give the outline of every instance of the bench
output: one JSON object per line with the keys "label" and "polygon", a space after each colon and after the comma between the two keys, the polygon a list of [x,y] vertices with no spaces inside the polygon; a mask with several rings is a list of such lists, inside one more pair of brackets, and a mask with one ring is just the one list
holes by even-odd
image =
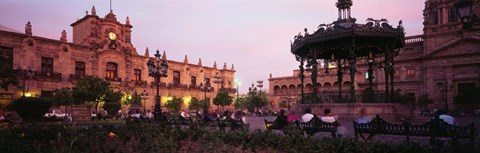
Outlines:
{"label": "bench", "polygon": [[[430,137],[430,144],[436,144],[440,138],[448,138],[455,142],[462,140],[466,140],[473,145],[474,141],[475,131],[476,130],[473,123],[466,126],[461,126],[451,125],[445,122],[437,116],[426,124],[416,125],[406,122],[399,124],[395,124],[389,123],[385,121],[377,115],[373,120],[368,123],[361,123],[353,122],[354,128],[355,137],[358,141],[359,136],[364,141],[368,141],[376,135],[392,135],[405,136],[407,142],[410,142],[410,136],[426,137]],[[362,134],[368,134],[367,138]]]}
{"label": "bench", "polygon": [[220,130],[225,131],[226,128],[229,127],[230,127],[230,130],[244,130],[249,128],[245,126],[249,124],[244,124],[243,121],[239,120],[232,120],[234,119],[224,120],[216,119],[217,125],[218,126]]}
{"label": "bench", "polygon": [[288,127],[300,129],[304,132],[310,136],[314,135],[319,132],[327,132],[331,133],[332,137],[336,137],[336,132],[339,125],[338,122],[330,123],[324,122],[319,119],[320,118],[314,117],[308,122],[303,122],[297,121],[290,123],[286,123],[282,121],[277,120],[271,121],[264,120],[265,122],[265,126],[267,130],[279,130],[285,133],[285,131]]}

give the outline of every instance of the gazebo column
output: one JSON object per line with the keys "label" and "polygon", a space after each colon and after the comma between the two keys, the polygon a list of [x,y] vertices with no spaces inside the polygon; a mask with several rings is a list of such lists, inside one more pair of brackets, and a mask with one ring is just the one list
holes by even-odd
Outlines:
{"label": "gazebo column", "polygon": [[355,81],[356,65],[356,59],[355,59],[356,57],[354,53],[352,51],[350,54],[349,64],[350,76],[351,85],[350,86],[351,101],[353,104],[356,100],[355,93],[355,84],[354,86]]}
{"label": "gazebo column", "polygon": [[301,83],[301,104],[304,104],[304,59],[302,58],[300,58],[300,66],[299,64],[300,73],[299,75]]}
{"label": "gazebo column", "polygon": [[[310,62],[311,62],[312,68],[312,72],[311,70],[312,74],[311,77],[313,88],[312,94],[313,98],[312,96],[312,100],[315,104],[316,100],[316,85],[317,81],[318,69],[317,55],[316,50],[313,50],[313,57]],[[312,51],[311,47],[310,50],[311,51]]]}
{"label": "gazebo column", "polygon": [[390,73],[390,68],[391,70],[390,65],[391,67],[389,60],[388,61],[388,56],[386,52],[385,57],[385,62],[384,60],[385,65],[385,69],[384,67],[385,73],[385,102],[387,103],[389,99],[389,89]]}
{"label": "gazebo column", "polygon": [[341,59],[338,59],[337,62],[337,69],[338,67],[337,74],[337,79],[339,80],[337,80],[339,87],[339,92],[338,90],[339,97],[339,101],[337,101],[341,103],[342,101],[342,86],[343,78],[343,74],[341,69],[342,69]]}
{"label": "gazebo column", "polygon": [[390,78],[390,86],[391,90],[390,94],[391,94],[390,98],[390,102],[392,102],[393,104],[394,100],[394,72],[395,74],[394,65],[394,54],[395,53],[391,52],[390,57],[390,74],[389,72]]}

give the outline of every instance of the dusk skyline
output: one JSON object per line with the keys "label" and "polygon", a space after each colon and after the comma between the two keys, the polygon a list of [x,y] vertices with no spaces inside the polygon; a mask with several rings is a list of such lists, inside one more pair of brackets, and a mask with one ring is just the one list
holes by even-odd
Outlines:
{"label": "dusk skyline", "polygon": [[[315,0],[295,1],[291,0],[273,1],[236,0],[229,1],[207,0],[200,2],[187,0],[183,1],[136,1],[114,0],[112,9],[119,22],[125,23],[125,18],[129,16],[132,27],[132,42],[139,54],[143,55],[147,46],[150,51],[150,56],[153,56],[155,50],[166,51],[169,60],[183,61],[185,55],[188,55],[189,62],[196,64],[200,57],[204,66],[212,67],[215,60],[220,69],[225,61],[229,69],[234,63],[237,77],[241,82],[240,92],[245,93],[251,83],[260,80],[264,81],[264,89],[268,89],[268,79],[270,72],[274,77],[283,76],[289,76],[298,65],[290,51],[290,40],[306,27],[312,33],[319,24],[333,22],[337,17],[336,0]],[[72,30],[70,24],[83,17],[86,11],[90,12],[92,6],[96,7],[97,15],[104,17],[109,11],[109,0],[74,1],[76,2],[51,0],[39,1],[29,1],[3,0],[0,6],[0,25],[14,29],[23,33],[23,28],[28,20],[33,24],[33,35],[54,39],[59,39],[62,30],[66,30],[69,43],[72,39]],[[399,20],[403,20],[403,24],[407,36],[421,34],[423,18],[422,13],[424,2],[420,0],[365,0],[361,1],[354,1],[352,8],[352,16],[356,18],[358,23],[364,23],[367,18],[371,17],[375,19],[387,18],[390,24],[396,26]]]}

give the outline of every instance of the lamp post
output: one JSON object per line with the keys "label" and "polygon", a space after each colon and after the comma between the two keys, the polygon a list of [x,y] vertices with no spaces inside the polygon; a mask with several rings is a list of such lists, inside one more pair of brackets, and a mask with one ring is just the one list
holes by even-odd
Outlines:
{"label": "lamp post", "polygon": [[168,75],[168,67],[169,67],[165,56],[162,60],[160,53],[159,54],[159,50],[157,50],[155,55],[155,61],[152,61],[152,59],[149,59],[149,61],[147,63],[149,75],[150,76],[155,78],[156,88],[156,95],[154,113],[154,119],[158,120],[160,116],[161,110],[160,99],[159,90],[160,78],[163,77],[167,77]]}
{"label": "lamp post", "polygon": [[257,83],[257,87],[260,88],[260,92],[263,86],[263,80],[258,80]]}
{"label": "lamp post", "polygon": [[200,89],[204,91],[204,98],[205,102],[204,109],[204,114],[208,114],[208,112],[209,100],[206,99],[207,95],[206,97],[207,90],[209,92],[211,90],[211,86],[209,82],[208,83],[206,78],[204,78],[204,80],[200,85]]}
{"label": "lamp post", "polygon": [[463,28],[468,30],[472,30],[474,25],[480,23],[478,17],[474,14],[473,7],[473,0],[459,0],[455,5],[457,12],[457,13],[463,24]]}
{"label": "lamp post", "polygon": [[22,74],[22,80],[23,84],[22,89],[22,97],[25,97],[26,93],[26,87],[25,89],[26,83],[26,79],[30,76],[28,75],[32,75],[34,74],[34,70],[30,68],[31,69],[23,69],[19,67],[14,69],[16,72],[21,72]]}
{"label": "lamp post", "polygon": [[236,90],[237,94],[236,95],[236,99],[235,101],[236,103],[239,97],[239,85],[242,83],[240,81],[236,79],[235,82],[236,86]]}
{"label": "lamp post", "polygon": [[141,94],[141,96],[144,101],[144,112],[146,112],[146,100],[148,96],[148,94],[145,89]]}
{"label": "lamp post", "polygon": [[448,106],[448,101],[447,96],[448,92],[452,91],[453,87],[453,83],[446,81],[448,80],[443,80],[442,84],[440,86],[440,91],[444,93],[445,107],[445,111],[447,112],[449,111]]}

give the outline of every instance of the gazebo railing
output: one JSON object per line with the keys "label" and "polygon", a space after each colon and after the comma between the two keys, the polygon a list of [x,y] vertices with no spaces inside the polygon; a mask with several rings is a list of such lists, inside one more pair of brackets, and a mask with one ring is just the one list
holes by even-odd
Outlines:
{"label": "gazebo railing", "polygon": [[[360,103],[385,103],[385,100],[386,96],[384,91],[377,91],[374,93],[362,93],[362,91],[357,91],[353,98],[349,92],[342,92],[341,94],[341,98],[340,98],[338,93],[330,92],[323,92],[317,93],[317,97],[314,101],[312,95],[312,93],[305,93],[303,97],[304,97],[303,103],[305,104],[309,104],[330,103],[353,103],[351,102]],[[298,96],[301,97],[301,95]],[[301,99],[298,100],[301,101]]]}

